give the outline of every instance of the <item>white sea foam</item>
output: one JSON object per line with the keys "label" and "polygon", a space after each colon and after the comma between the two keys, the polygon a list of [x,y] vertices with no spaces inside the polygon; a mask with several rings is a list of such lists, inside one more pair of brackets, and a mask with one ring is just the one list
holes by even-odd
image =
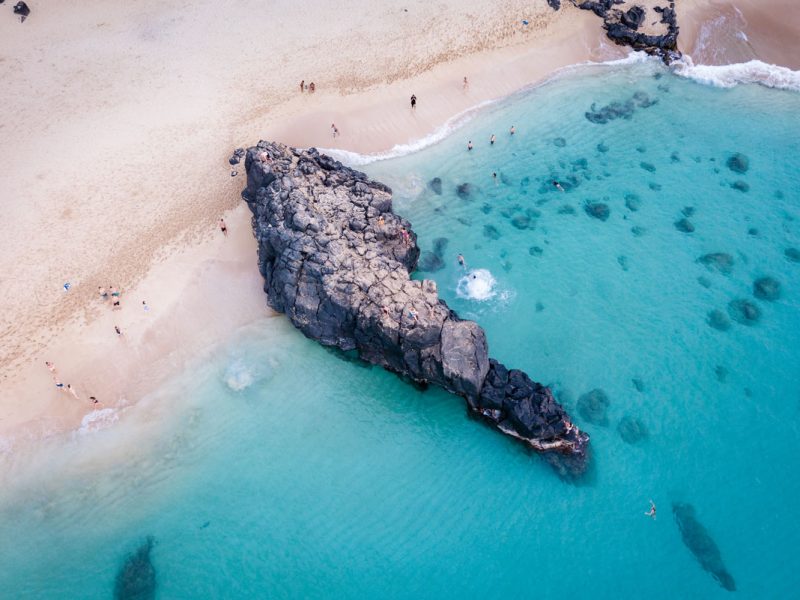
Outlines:
{"label": "white sea foam", "polygon": [[255,382],[255,377],[251,369],[241,360],[237,359],[230,364],[226,370],[224,376],[224,380],[229,389],[238,392],[242,391],[250,387]]}
{"label": "white sea foam", "polygon": [[695,65],[690,56],[686,55],[680,60],[673,64],[674,73],[680,76],[693,79],[699,82],[720,87],[729,88],[741,84],[754,83],[773,88],[787,90],[800,91],[800,71],[794,71],[785,67],[765,63],[759,60],[752,60],[747,62],[727,65]]}
{"label": "white sea foam", "polygon": [[459,280],[456,291],[459,297],[481,302],[489,300],[496,295],[496,280],[488,269],[475,269],[470,271]]}
{"label": "white sea foam", "polygon": [[104,429],[111,426],[119,420],[118,411],[112,407],[92,411],[84,416],[77,431],[78,435],[83,435]]}

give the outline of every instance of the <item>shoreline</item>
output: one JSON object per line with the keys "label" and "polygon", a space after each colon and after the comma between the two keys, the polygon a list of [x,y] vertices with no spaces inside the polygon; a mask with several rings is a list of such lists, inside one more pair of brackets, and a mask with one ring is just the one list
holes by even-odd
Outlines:
{"label": "shoreline", "polygon": [[[457,116],[542,83],[561,69],[586,62],[625,58],[629,50],[610,43],[593,14],[566,6],[558,13],[542,13],[542,21],[527,38],[512,33],[505,45],[441,61],[408,78],[372,83],[342,95],[341,88],[320,89],[313,95],[280,89],[273,97],[282,99],[277,105],[254,101],[252,84],[237,102],[247,111],[222,111],[223,96],[191,102],[187,113],[173,112],[147,130],[137,105],[103,106],[97,114],[79,113],[60,128],[47,120],[34,122],[33,132],[4,120],[0,131],[26,135],[30,143],[19,157],[3,152],[0,180],[9,183],[9,197],[17,199],[9,220],[15,224],[7,255],[9,277],[4,282],[8,306],[4,307],[2,372],[4,392],[0,401],[0,455],[16,445],[75,430],[95,408],[84,399],[93,394],[102,400],[104,408],[127,406],[147,394],[201,348],[223,343],[226,333],[269,314],[254,256],[255,246],[245,206],[238,197],[244,182],[242,164],[237,177],[230,177],[226,160],[232,148],[272,138],[293,146],[371,154],[426,138]],[[123,288],[123,311],[113,314],[96,299],[97,286],[110,284]],[[42,361],[55,362],[65,383],[73,383],[82,397],[81,403],[54,388]],[[31,245],[19,235],[28,229],[55,232],[64,239]],[[75,147],[66,141],[81,131],[93,129],[93,120],[111,130]],[[52,253],[61,251],[75,266],[76,277],[64,274]],[[61,140],[45,169],[35,161],[53,139]],[[42,220],[19,199],[32,201],[40,211],[55,211],[55,220]],[[214,223],[224,213],[231,234],[224,240]],[[176,142],[149,147],[146,141],[170,135]],[[106,169],[119,174],[116,188],[108,186]],[[138,125],[145,128],[119,140],[113,136]],[[112,321],[120,322],[125,341],[115,338]],[[412,92],[420,98],[414,111],[405,103]],[[334,140],[330,135],[330,123],[336,123],[342,135]],[[68,293],[61,292],[61,278],[74,284]],[[141,313],[142,298],[152,307],[147,316]],[[190,165],[186,172],[174,173],[175,164]],[[78,149],[87,152],[77,162],[72,152]],[[694,15],[702,8],[693,4],[685,14]],[[461,83],[464,73],[470,80],[466,90]],[[223,293],[212,284],[226,281]],[[205,122],[208,107],[213,107],[210,123]],[[151,106],[160,104],[157,92]]]}

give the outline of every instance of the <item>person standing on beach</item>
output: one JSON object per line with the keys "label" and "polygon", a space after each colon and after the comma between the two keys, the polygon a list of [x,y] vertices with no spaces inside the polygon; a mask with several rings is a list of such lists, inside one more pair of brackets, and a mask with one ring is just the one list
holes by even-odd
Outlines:
{"label": "person standing on beach", "polygon": [[300,89],[301,93],[303,93],[305,89],[305,81],[303,80],[301,80],[300,85]]}
{"label": "person standing on beach", "polygon": [[121,308],[120,301],[120,293],[117,288],[113,286],[109,286],[110,294],[112,302],[112,308],[116,309]]}
{"label": "person standing on beach", "polygon": [[225,222],[223,218],[219,218],[219,225],[220,229],[223,234],[223,235],[227,236],[227,227]]}
{"label": "person standing on beach", "polygon": [[118,336],[119,337],[123,336],[122,335],[121,329],[116,325],[114,327],[115,331]]}
{"label": "person standing on beach", "polygon": [[309,92],[314,93],[315,91],[315,86],[314,82],[311,82],[309,85]]}
{"label": "person standing on beach", "polygon": [[465,91],[468,87],[468,80],[466,76],[464,76],[463,81],[463,88]]}
{"label": "person standing on beach", "polygon": [[332,123],[331,126],[332,137],[335,139],[338,136],[339,132],[338,128],[336,127],[334,123]]}
{"label": "person standing on beach", "polygon": [[414,109],[415,109],[417,101],[416,95],[412,94],[411,98],[410,99],[411,108]]}

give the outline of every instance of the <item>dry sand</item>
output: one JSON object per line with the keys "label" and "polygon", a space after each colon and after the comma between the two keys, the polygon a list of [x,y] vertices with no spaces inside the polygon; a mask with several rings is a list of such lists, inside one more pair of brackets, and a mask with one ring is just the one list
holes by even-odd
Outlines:
{"label": "dry sand", "polygon": [[[221,0],[177,3],[67,0],[51,3],[29,1],[33,14],[23,25],[15,20],[7,3],[0,8],[0,101],[0,190],[3,212],[0,224],[0,448],[75,427],[93,407],[85,398],[94,394],[108,406],[132,403],[187,360],[237,327],[267,315],[247,213],[239,198],[244,176],[231,177],[226,160],[232,148],[270,137],[297,146],[337,147],[358,152],[379,152],[424,136],[460,112],[539,80],[559,67],[587,60],[602,60],[627,54],[604,39],[599,19],[566,3],[557,14],[543,1],[412,0],[402,3],[355,1]],[[56,362],[63,381],[73,383],[82,397],[80,402],[56,390],[42,361]],[[98,285],[123,288],[123,309],[113,313],[96,298]],[[215,223],[226,210],[232,235],[223,240]],[[299,80],[315,81],[317,93],[299,93]],[[420,99],[416,112],[409,111],[408,98],[413,92]],[[332,121],[343,134],[334,141],[329,134]],[[120,340],[112,329],[117,323],[125,334]],[[152,306],[149,314],[141,310],[142,298]]]}

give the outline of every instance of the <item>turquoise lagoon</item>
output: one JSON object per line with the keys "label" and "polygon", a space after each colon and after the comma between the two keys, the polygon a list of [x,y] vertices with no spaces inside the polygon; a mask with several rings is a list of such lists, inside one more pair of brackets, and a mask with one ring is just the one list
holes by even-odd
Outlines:
{"label": "turquoise lagoon", "polygon": [[[267,319],[242,330],[128,412],[113,426],[48,442],[32,455],[3,457],[11,475],[0,499],[0,598],[110,598],[117,572],[126,556],[152,534],[159,598],[712,598],[728,596],[683,544],[670,503],[690,502],[717,545],[742,598],[777,598],[797,595],[800,531],[791,503],[800,495],[800,267],[785,252],[800,245],[800,94],[754,86],[719,89],[676,77],[656,63],[576,68],[481,112],[438,144],[405,157],[368,164],[364,170],[394,187],[396,210],[411,220],[424,251],[440,250],[441,269],[416,275],[434,279],[447,303],[486,328],[492,356],[552,386],[577,423],[592,435],[591,468],[581,482],[565,482],[538,456],[467,416],[463,402],[438,390],[418,391],[387,372],[343,360],[300,335],[283,318]],[[581,394],[601,388],[610,400],[607,426],[588,423],[577,408]],[[649,435],[634,445],[623,440],[617,426],[624,416],[641,420]],[[754,297],[753,282],[766,275],[780,282],[780,298],[770,301]],[[728,304],[747,299],[761,313],[756,322],[739,323]],[[623,116],[600,124],[585,116],[614,102]],[[710,252],[731,255],[722,271],[697,259]],[[736,152],[748,156],[749,169],[737,174],[725,163]],[[586,203],[606,203],[606,221],[587,215]],[[659,508],[656,521],[644,516],[651,498]],[[695,230],[687,234],[674,224],[687,218]],[[441,195],[427,184],[434,176],[442,179]],[[710,311],[724,325],[709,326]]]}

